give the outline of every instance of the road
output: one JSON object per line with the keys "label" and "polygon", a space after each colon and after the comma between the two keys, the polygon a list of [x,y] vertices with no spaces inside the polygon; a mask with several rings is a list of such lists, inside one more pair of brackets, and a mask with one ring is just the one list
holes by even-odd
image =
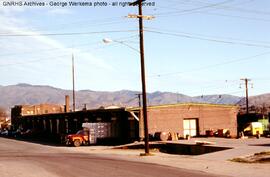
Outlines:
{"label": "road", "polygon": [[213,177],[215,176],[203,172],[187,170],[183,169],[146,163],[125,160],[112,156],[107,155],[87,154],[74,151],[70,151],[67,149],[73,147],[57,147],[21,141],[0,137],[0,176],[3,177],[91,177],[166,177]]}

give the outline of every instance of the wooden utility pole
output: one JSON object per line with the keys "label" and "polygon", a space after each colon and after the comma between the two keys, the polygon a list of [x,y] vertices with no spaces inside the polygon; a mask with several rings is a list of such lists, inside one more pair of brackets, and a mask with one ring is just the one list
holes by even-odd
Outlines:
{"label": "wooden utility pole", "polygon": [[246,78],[244,78],[240,80],[243,80],[245,82],[245,86],[246,98],[246,114],[249,114],[249,107],[248,92],[248,82],[252,80],[247,78]]}
{"label": "wooden utility pole", "polygon": [[141,67],[141,74],[142,90],[143,108],[143,113],[144,127],[144,131],[145,149],[145,155],[149,155],[149,142],[148,127],[147,108],[147,103],[146,88],[145,71],[144,52],[144,45],[143,26],[143,19],[149,19],[150,21],[151,17],[149,16],[143,16],[142,13],[142,2],[146,0],[138,0],[130,4],[131,6],[135,6],[138,5],[138,9],[139,13],[138,15],[128,15],[129,18],[138,18],[139,20],[139,27],[140,45],[140,49]]}
{"label": "wooden utility pole", "polygon": [[139,96],[138,97],[138,105],[140,109],[141,107],[141,95],[143,94],[139,93],[135,95]]}
{"label": "wooden utility pole", "polygon": [[74,69],[74,56],[72,53],[72,76],[73,90],[73,112],[75,112],[75,84]]}

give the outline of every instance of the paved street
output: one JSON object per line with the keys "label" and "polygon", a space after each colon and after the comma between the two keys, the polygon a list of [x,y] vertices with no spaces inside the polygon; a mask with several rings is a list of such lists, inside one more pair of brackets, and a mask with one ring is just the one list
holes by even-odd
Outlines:
{"label": "paved street", "polygon": [[202,172],[171,167],[133,161],[127,161],[114,156],[98,154],[86,154],[68,150],[73,147],[56,147],[26,142],[3,138],[0,137],[0,165],[1,177],[63,177],[90,177],[88,176],[95,177],[99,176],[114,177],[114,176],[121,177],[155,177],[159,176],[174,177],[194,177],[198,176],[203,177],[209,177],[214,175],[212,175]]}

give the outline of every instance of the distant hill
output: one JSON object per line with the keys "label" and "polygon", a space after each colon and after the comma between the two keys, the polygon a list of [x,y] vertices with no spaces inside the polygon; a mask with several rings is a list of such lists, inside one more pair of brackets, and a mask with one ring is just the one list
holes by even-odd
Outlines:
{"label": "distant hill", "polygon": [[200,101],[201,102],[207,103],[220,104],[236,104],[243,98],[231,95],[224,94],[222,95],[206,95],[195,97],[193,97]]}
{"label": "distant hill", "polygon": [[[265,94],[254,96],[249,97],[249,106],[261,107],[265,106],[263,107],[270,107],[270,93],[266,94]],[[243,106],[245,106],[246,102],[246,100],[247,99],[243,98],[238,102],[236,103]]]}
{"label": "distant hill", "polygon": [[[9,109],[15,105],[26,104],[32,104],[49,103],[60,104],[64,105],[65,95],[70,95],[70,101],[72,101],[72,91],[56,88],[49,86],[34,85],[24,84],[18,84],[16,85],[4,86],[0,86],[0,93],[1,97],[0,102],[0,107],[3,107],[9,110]],[[88,109],[91,108],[97,108],[101,106],[108,106],[112,105],[123,106],[138,106],[138,98],[136,94],[141,93],[137,91],[124,90],[112,92],[106,92],[87,90],[81,90],[76,92],[76,109],[82,109],[84,104],[86,104]],[[171,104],[177,103],[196,102],[203,103],[226,104],[235,104],[239,102],[242,98],[236,96],[228,95],[208,95],[204,96],[192,97],[186,95],[169,92],[154,92],[152,93],[148,93],[148,105],[152,105]],[[257,100],[262,102],[264,95]]]}

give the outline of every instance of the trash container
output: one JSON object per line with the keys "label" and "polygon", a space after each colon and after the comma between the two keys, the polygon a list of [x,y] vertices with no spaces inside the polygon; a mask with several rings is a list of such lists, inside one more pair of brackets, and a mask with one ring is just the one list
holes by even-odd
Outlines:
{"label": "trash container", "polygon": [[224,137],[224,132],[223,134],[224,130],[222,129],[218,129],[218,137]]}
{"label": "trash container", "polygon": [[206,136],[211,137],[215,136],[214,135],[214,131],[212,130],[206,130]]}

